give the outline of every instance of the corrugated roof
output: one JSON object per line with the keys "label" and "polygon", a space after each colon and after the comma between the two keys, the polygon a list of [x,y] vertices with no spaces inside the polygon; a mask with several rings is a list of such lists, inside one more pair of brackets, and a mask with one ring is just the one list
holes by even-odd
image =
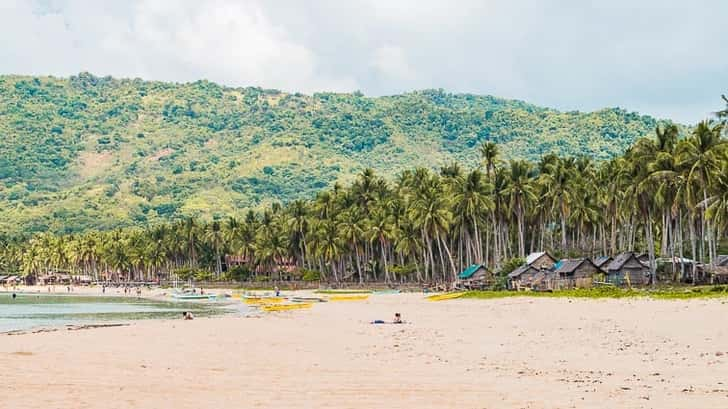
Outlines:
{"label": "corrugated roof", "polygon": [[458,276],[459,279],[467,279],[472,277],[480,268],[484,268],[485,267],[481,264],[473,264],[466,269],[461,272]]}
{"label": "corrugated roof", "polygon": [[596,266],[601,268],[603,265],[611,260],[611,257],[609,256],[600,256],[593,260],[593,262]]}
{"label": "corrugated roof", "polygon": [[559,263],[559,267],[554,270],[555,273],[571,273],[575,271],[579,266],[587,260],[583,258],[581,259],[577,259],[561,260]]}
{"label": "corrugated roof", "polygon": [[728,255],[719,255],[717,256],[716,265],[719,266],[728,266]]}
{"label": "corrugated roof", "polygon": [[510,273],[508,275],[509,278],[516,278],[527,271],[531,268],[532,268],[530,265],[526,264],[521,266],[520,266]]}
{"label": "corrugated roof", "polygon": [[526,259],[526,264],[530,265],[531,264],[537,260],[539,258],[545,254],[547,253],[545,252],[535,252],[529,254]]}
{"label": "corrugated roof", "polygon": [[[621,269],[624,264],[631,258],[634,257],[638,262],[637,255],[633,252],[626,252],[620,254],[608,265],[607,270],[617,270]],[[643,265],[645,263],[639,262]]]}

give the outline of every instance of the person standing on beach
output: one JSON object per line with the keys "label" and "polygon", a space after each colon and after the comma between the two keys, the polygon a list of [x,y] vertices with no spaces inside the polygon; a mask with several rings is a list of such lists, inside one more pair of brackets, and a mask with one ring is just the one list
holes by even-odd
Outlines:
{"label": "person standing on beach", "polygon": [[275,286],[274,288],[275,292],[275,296],[278,297],[280,296],[280,290],[278,286]]}

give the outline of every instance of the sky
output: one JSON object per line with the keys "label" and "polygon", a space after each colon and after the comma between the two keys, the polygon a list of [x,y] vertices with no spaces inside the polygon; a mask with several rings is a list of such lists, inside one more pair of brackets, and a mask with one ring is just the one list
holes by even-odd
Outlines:
{"label": "sky", "polygon": [[244,0],[124,0],[0,0],[0,74],[19,74],[69,76],[86,70],[96,75],[180,82],[204,79],[230,86],[258,86],[292,92],[359,91],[371,96],[388,95],[419,89],[442,88],[450,92],[485,94],[517,99],[563,110],[591,111],[607,107],[618,107],[688,124],[704,119],[725,106],[719,94],[728,92],[728,0],[595,0],[440,1],[420,0]]}

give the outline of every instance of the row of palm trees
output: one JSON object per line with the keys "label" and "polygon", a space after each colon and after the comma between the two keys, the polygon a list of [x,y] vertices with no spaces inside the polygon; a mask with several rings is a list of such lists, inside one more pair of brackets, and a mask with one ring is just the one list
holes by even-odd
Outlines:
{"label": "row of palm trees", "polygon": [[[597,256],[629,251],[647,251],[653,273],[657,256],[696,259],[710,267],[728,230],[728,141],[723,137],[724,123],[700,122],[686,138],[679,138],[679,129],[672,125],[656,129],[655,135],[638,140],[624,155],[600,164],[585,157],[561,158],[550,153],[536,163],[520,160],[501,161],[496,144],[487,141],[480,148],[483,165],[468,170],[453,162],[436,172],[422,167],[404,172],[390,182],[366,168],[347,189],[337,185],[309,200],[296,200],[284,206],[277,203],[260,212],[249,211],[242,216],[208,222],[188,219],[145,229],[139,228],[71,235],[39,234],[28,239],[0,239],[0,271],[16,271],[33,276],[61,270],[101,278],[146,280],[173,275],[182,269],[207,270],[217,277],[225,277],[224,255],[235,255],[248,263],[251,271],[262,273],[275,272],[279,264],[295,262],[301,270],[315,270],[328,281],[449,281],[470,264],[481,263],[498,271],[505,262],[533,251],[548,250],[560,256]],[[682,265],[675,279],[690,279],[696,273]]]}

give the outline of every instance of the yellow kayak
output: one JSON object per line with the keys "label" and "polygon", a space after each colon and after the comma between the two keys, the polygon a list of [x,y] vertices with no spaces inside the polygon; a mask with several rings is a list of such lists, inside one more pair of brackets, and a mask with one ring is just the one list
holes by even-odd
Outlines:
{"label": "yellow kayak", "polygon": [[261,306],[262,311],[270,312],[285,311],[301,309],[311,308],[312,303],[301,303],[297,304],[273,305],[265,305]]}
{"label": "yellow kayak", "polygon": [[368,299],[369,295],[367,294],[365,295],[341,295],[328,297],[330,301],[359,301]]}
{"label": "yellow kayak", "polygon": [[461,297],[466,294],[463,292],[459,292],[455,293],[449,293],[433,295],[427,297],[427,300],[432,301],[441,301],[445,300],[454,299]]}
{"label": "yellow kayak", "polygon": [[287,299],[280,297],[245,297],[243,301],[247,304],[276,304],[281,303]]}

